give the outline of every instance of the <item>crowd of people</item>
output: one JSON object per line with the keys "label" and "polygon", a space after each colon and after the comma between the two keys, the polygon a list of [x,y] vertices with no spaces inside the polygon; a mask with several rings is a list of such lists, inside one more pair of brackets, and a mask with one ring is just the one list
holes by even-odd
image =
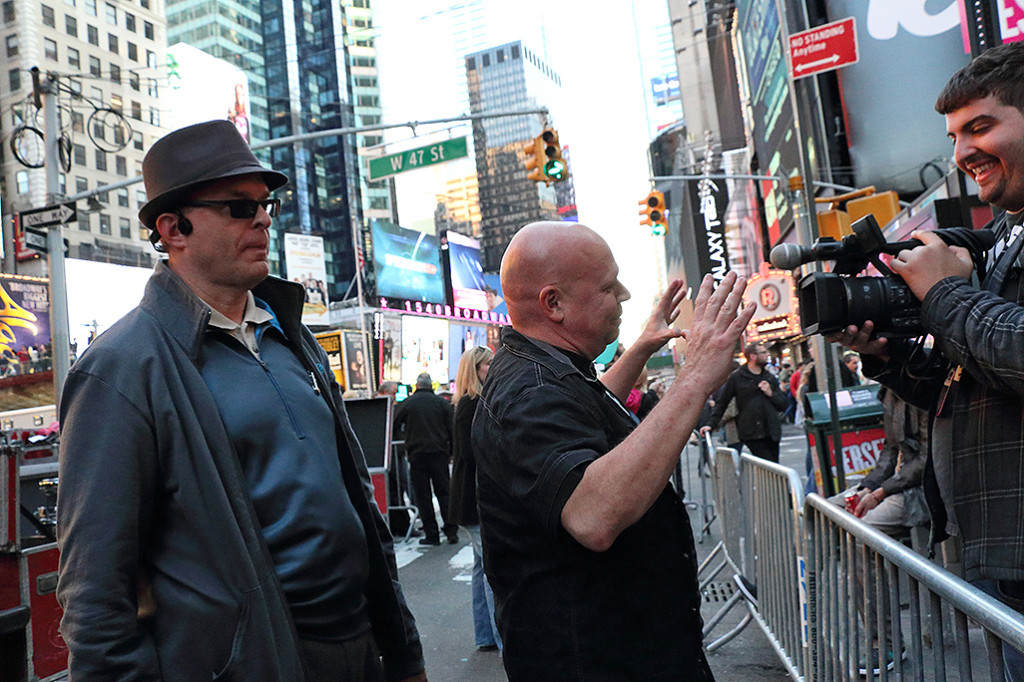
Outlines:
{"label": "crowd of people", "polygon": [[[59,597],[72,679],[185,679],[425,681],[427,674],[419,634],[398,578],[391,533],[376,507],[364,458],[324,352],[301,322],[304,286],[269,276],[269,227],[281,204],[271,196],[288,178],[260,163],[230,121],[216,121],[176,130],[152,145],[142,165],[148,198],[139,215],[167,259],[159,261],[140,305],[95,341],[70,371],[60,405]],[[686,507],[669,480],[712,392],[722,389],[706,427],[719,425],[736,402],[737,442],[769,460],[778,457],[779,413],[800,411],[816,370],[805,364],[780,382],[760,344],[747,345],[739,369],[733,357],[756,309],[742,304],[747,281],[733,273],[699,283],[687,330],[674,326],[687,287],[671,281],[636,341],[599,377],[593,362],[619,335],[623,302],[630,298],[607,242],[583,224],[539,222],[516,232],[501,261],[501,284],[510,320],[495,354],[467,353],[453,410],[423,375],[399,414],[409,452],[411,485],[423,506],[426,545],[456,538],[461,524],[472,536],[484,569],[473,589],[476,644],[501,648],[509,680],[712,680],[704,649],[694,536]],[[960,534],[965,578],[1018,611],[1024,611],[1024,397],[1022,219],[1024,215],[1024,42],[990,49],[954,76],[939,97],[958,166],[978,184],[980,198],[998,209],[992,227],[999,238],[981,279],[968,255],[931,233],[913,233],[923,245],[900,252],[890,264],[921,302],[921,321],[936,342],[929,349],[875,335],[870,320],[829,337],[860,355],[841,366],[854,383],[860,372],[884,385],[888,452],[876,472],[845,493],[854,513],[883,530],[912,524],[913,489],[924,456],[923,487],[935,482],[940,495],[927,501],[933,530]],[[685,345],[685,363],[655,404],[640,377],[649,358],[671,340]],[[1024,679],[1024,655],[1007,648],[1007,679]],[[447,458],[454,454],[457,492],[452,494]],[[433,518],[432,494],[440,499],[441,525]]]}
{"label": "crowd of people", "polygon": [[0,355],[0,378],[52,370],[52,356],[50,343],[32,345],[23,344],[16,352],[12,349],[8,352]]}

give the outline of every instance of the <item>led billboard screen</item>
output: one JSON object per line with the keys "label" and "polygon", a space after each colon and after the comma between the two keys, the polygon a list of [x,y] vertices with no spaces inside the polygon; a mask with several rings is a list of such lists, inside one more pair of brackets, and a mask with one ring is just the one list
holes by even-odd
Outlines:
{"label": "led billboard screen", "polygon": [[478,310],[488,310],[486,288],[480,258],[480,241],[449,230],[446,234],[447,243],[449,271],[452,293],[452,304],[456,307]]}
{"label": "led billboard screen", "polygon": [[377,296],[440,304],[445,304],[444,282],[440,266],[439,245],[436,237],[422,232],[406,229],[387,221],[372,220],[373,259],[376,276]]}

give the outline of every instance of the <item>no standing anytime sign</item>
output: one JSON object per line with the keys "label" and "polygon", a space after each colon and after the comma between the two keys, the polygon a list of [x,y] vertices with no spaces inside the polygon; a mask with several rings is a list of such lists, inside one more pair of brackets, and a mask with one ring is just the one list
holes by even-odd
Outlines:
{"label": "no standing anytime sign", "polygon": [[791,35],[789,39],[791,74],[792,80],[832,70],[855,63],[859,60],[859,56],[854,18],[845,19]]}

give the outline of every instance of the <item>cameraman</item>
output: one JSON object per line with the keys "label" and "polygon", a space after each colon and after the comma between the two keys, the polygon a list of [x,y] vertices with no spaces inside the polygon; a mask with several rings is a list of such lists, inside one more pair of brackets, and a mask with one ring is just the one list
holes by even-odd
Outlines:
{"label": "cameraman", "polygon": [[[913,233],[924,245],[900,252],[890,265],[922,302],[921,321],[950,367],[947,377],[920,378],[906,371],[910,345],[872,337],[873,323],[867,320],[860,330],[853,326],[827,337],[862,353],[865,373],[890,386],[909,402],[934,409],[933,448],[936,475],[951,519],[956,521],[962,541],[965,578],[1019,612],[1024,612],[1024,432],[1024,260],[1020,235],[1024,211],[1024,42],[993,47],[952,76],[937,99],[936,110],[945,116],[957,166],[977,182],[981,199],[1002,210],[988,226],[996,232],[997,245],[989,252],[985,279],[977,286],[970,281],[973,266],[965,250],[947,245],[933,233]],[[1024,679],[1024,656],[1004,645],[1008,679]]]}

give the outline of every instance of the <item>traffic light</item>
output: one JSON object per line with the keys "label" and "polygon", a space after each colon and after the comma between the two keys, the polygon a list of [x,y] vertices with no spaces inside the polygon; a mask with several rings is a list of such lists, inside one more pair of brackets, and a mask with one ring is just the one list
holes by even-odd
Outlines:
{"label": "traffic light", "polygon": [[552,182],[557,182],[568,178],[567,165],[563,158],[557,132],[553,129],[548,128],[523,147],[526,155],[525,166],[528,171],[528,179],[537,182],[544,182],[547,186]]}
{"label": "traffic light", "polygon": [[562,152],[558,137],[558,133],[553,129],[545,129],[541,134],[540,138],[544,146],[545,162],[543,167],[544,173],[552,182],[557,182],[563,180],[567,177],[567,166],[562,156]]}
{"label": "traffic light", "polygon": [[638,202],[641,207],[640,215],[645,216],[640,224],[651,226],[652,235],[660,236],[666,234],[667,228],[667,221],[665,207],[665,200],[662,192],[655,190],[650,193],[646,199]]}
{"label": "traffic light", "polygon": [[526,155],[525,166],[528,171],[527,179],[537,182],[542,182],[549,183],[544,174],[544,165],[546,158],[542,137],[538,136],[524,146],[524,151]]}

